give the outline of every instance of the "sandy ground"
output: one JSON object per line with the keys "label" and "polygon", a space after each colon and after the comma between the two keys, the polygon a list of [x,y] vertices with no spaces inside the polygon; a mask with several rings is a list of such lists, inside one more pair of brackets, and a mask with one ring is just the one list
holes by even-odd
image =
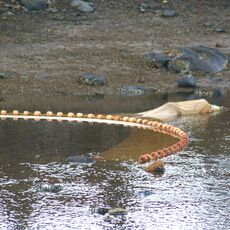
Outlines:
{"label": "sandy ground", "polygon": [[[0,72],[5,74],[5,78],[0,80],[0,87],[2,98],[12,95],[75,95],[93,92],[108,93],[117,93],[117,87],[124,85],[134,85],[151,86],[162,92],[174,92],[180,90],[176,85],[177,76],[160,69],[153,69],[142,66],[140,60],[142,54],[151,51],[161,51],[168,48],[178,46],[204,45],[222,50],[225,54],[230,55],[230,0],[203,1],[197,0],[186,1],[180,0],[173,0],[163,4],[162,1],[112,0],[92,0],[96,9],[95,12],[87,15],[79,12],[71,7],[69,0],[59,0],[51,6],[58,12],[45,11],[36,13],[29,13],[21,9],[11,9],[14,4],[7,6],[8,1],[0,1]],[[230,85],[230,70],[219,72],[213,81],[201,77],[198,81],[198,87],[209,89],[216,88],[227,89]],[[108,80],[108,85],[100,87],[88,87],[80,85],[78,81],[81,73],[90,72],[105,76]],[[149,4],[157,2],[160,6],[143,13],[139,11],[139,4],[143,2]],[[168,18],[162,18],[161,13],[164,8],[172,8],[178,13],[178,17]],[[224,28],[225,32],[220,33],[215,30],[219,28]]]}

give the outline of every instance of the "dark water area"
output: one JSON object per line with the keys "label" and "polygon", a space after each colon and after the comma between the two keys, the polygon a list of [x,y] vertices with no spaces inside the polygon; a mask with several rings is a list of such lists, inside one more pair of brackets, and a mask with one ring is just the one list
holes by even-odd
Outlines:
{"label": "dark water area", "polygon": [[[137,156],[143,152],[168,145],[176,140],[167,136],[141,129],[119,126],[102,124],[34,121],[14,120],[0,120],[0,229],[136,229],[140,230],[153,229],[230,229],[230,156],[230,110],[222,113],[210,116],[183,117],[169,123],[186,131],[191,139],[188,148],[180,153],[169,157],[164,160],[166,169],[165,173],[153,175],[145,172],[140,165],[135,162]],[[25,98],[20,98],[5,106],[3,101],[0,107],[10,110],[14,109],[25,110],[48,110],[59,111],[117,113],[139,112],[156,107],[170,100],[190,99],[176,96],[168,99],[162,98],[158,99],[151,97],[114,97],[110,95],[102,98],[72,97],[48,98],[41,100],[34,98],[28,98],[25,104]],[[128,211],[126,215],[115,216],[98,214],[92,211],[99,207],[114,208],[123,208]],[[223,97],[210,99],[209,102],[221,105],[230,108],[229,94]],[[96,160],[92,157],[98,154],[105,158]],[[77,156],[76,161],[70,160],[72,156]],[[81,156],[88,156],[81,161]],[[124,154],[130,157],[123,158]],[[134,155],[130,154],[136,151]]]}

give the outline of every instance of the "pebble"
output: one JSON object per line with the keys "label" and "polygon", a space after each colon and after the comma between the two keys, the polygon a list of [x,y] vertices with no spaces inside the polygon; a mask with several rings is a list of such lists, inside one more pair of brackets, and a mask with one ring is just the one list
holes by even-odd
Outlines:
{"label": "pebble", "polygon": [[102,86],[106,84],[107,82],[106,78],[100,75],[99,75],[92,73],[86,73],[82,74],[82,75],[79,80],[79,83],[84,84],[90,86]]}
{"label": "pebble", "polygon": [[4,79],[6,76],[6,74],[2,72],[0,74],[0,79]]}
{"label": "pebble", "polygon": [[214,30],[218,33],[225,33],[226,31],[224,28],[220,27],[218,28],[217,28]]}
{"label": "pebble", "polygon": [[94,11],[94,9],[89,2],[87,2],[80,0],[72,0],[71,5],[72,7],[76,7],[80,12],[86,13],[90,13]]}
{"label": "pebble", "polygon": [[148,5],[144,3],[141,3],[139,7],[139,11],[141,12],[145,12],[148,11]]}
{"label": "pebble", "polygon": [[162,17],[168,17],[166,18],[172,17],[176,17],[177,15],[176,11],[175,11],[171,9],[167,9],[162,12]]}
{"label": "pebble", "polygon": [[145,12],[155,11],[161,9],[161,8],[160,4],[159,4],[155,2],[150,2],[146,3],[140,3],[139,7],[139,11],[144,13]]}
{"label": "pebble", "polygon": [[211,22],[204,22],[203,25],[205,27],[209,27],[213,25]]}
{"label": "pebble", "polygon": [[59,12],[58,11],[58,9],[56,8],[49,8],[48,12],[55,13]]}

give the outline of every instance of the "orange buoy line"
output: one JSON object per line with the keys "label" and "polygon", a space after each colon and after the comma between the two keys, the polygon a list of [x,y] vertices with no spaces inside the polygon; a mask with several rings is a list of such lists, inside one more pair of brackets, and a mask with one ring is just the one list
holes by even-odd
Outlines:
{"label": "orange buoy line", "polygon": [[17,110],[13,110],[12,113],[9,113],[5,110],[0,110],[0,118],[26,119],[42,120],[53,121],[51,120],[64,121],[82,121],[100,123],[115,124],[126,125],[134,127],[138,127],[147,128],[155,132],[163,133],[174,137],[180,140],[174,144],[170,146],[150,153],[143,154],[138,158],[139,163],[144,163],[163,158],[169,156],[182,150],[186,148],[189,140],[188,136],[185,132],[178,128],[174,126],[158,122],[140,118],[136,118],[132,117],[115,115],[108,115],[98,114],[96,115],[91,113],[87,114],[70,112],[66,114],[59,112],[55,114],[51,111],[47,111],[46,114],[42,114],[39,110],[32,113],[25,111],[21,113]]}

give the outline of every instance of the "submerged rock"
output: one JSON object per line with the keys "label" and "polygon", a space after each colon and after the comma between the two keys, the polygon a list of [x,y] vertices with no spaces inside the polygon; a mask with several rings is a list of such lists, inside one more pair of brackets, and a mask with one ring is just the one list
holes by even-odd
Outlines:
{"label": "submerged rock", "polygon": [[113,216],[120,215],[125,215],[129,212],[125,209],[119,208],[112,208],[114,209],[110,209],[108,212],[109,215],[115,215]]}
{"label": "submerged rock", "polygon": [[164,162],[161,160],[157,160],[159,161],[156,161],[152,163],[146,167],[145,168],[144,170],[147,172],[152,173],[164,173],[165,171]]}
{"label": "submerged rock", "polygon": [[57,184],[52,184],[43,183],[35,185],[35,188],[34,188],[36,192],[45,192],[56,193],[60,192],[63,188],[61,185]]}
{"label": "submerged rock", "polygon": [[140,191],[139,194],[141,197],[146,197],[154,194],[153,191],[149,190],[145,189],[147,190]]}
{"label": "submerged rock", "polygon": [[79,83],[84,84],[90,86],[102,86],[106,84],[107,82],[106,78],[102,76],[92,73],[84,73],[79,79]]}
{"label": "submerged rock", "polygon": [[33,11],[37,11],[46,9],[48,6],[48,4],[46,0],[19,0],[20,4],[29,10]]}
{"label": "submerged rock", "polygon": [[94,8],[91,6],[92,4],[88,2],[80,0],[72,0],[71,5],[72,7],[76,7],[78,10],[79,11],[85,13],[90,13],[94,11]]}
{"label": "submerged rock", "polygon": [[91,157],[82,155],[78,155],[76,156],[69,156],[67,159],[68,162],[83,164],[90,164],[95,163],[95,159],[94,161]]}
{"label": "submerged rock", "polygon": [[111,208],[105,207],[91,207],[92,214],[93,213],[97,213],[95,214],[103,215],[107,214],[110,209]]}
{"label": "submerged rock", "polygon": [[141,86],[121,86],[123,87],[119,87],[118,90],[124,95],[133,96],[137,96],[142,95],[151,94],[157,91],[156,90],[155,88],[148,88]]}
{"label": "submerged rock", "polygon": [[196,78],[191,75],[187,75],[189,76],[184,76],[179,78],[177,81],[177,86],[180,87],[184,87],[195,88],[196,86]]}

